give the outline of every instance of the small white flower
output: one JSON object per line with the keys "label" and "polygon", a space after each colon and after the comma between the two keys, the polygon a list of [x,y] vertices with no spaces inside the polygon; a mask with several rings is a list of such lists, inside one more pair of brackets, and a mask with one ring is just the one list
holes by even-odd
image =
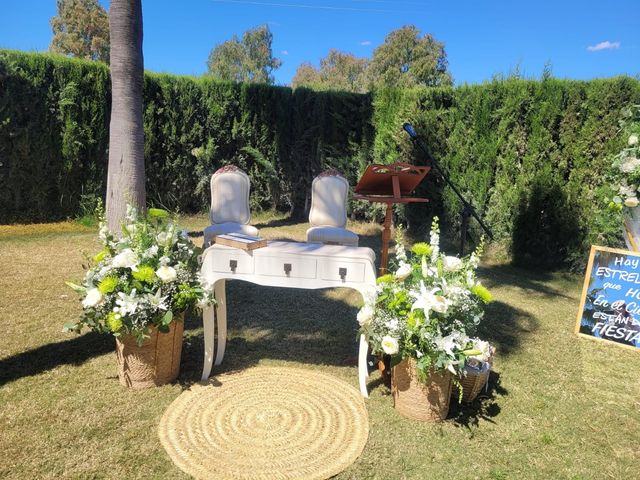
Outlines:
{"label": "small white flower", "polygon": [[397,339],[387,335],[382,338],[381,346],[385,354],[391,355],[395,355],[399,350],[399,344]]}
{"label": "small white flower", "polygon": [[638,198],[634,197],[630,197],[626,199],[625,198],[624,205],[629,208],[634,208],[638,206],[640,202],[639,202]]}
{"label": "small white flower", "polygon": [[104,298],[102,294],[98,288],[93,288],[88,291],[86,296],[82,302],[83,308],[89,308],[94,307],[98,305],[103,302]]}
{"label": "small white flower", "polygon": [[631,173],[635,171],[639,166],[640,168],[640,159],[639,159],[632,157],[628,157],[620,166],[619,168],[621,172],[626,173]]}
{"label": "small white flower", "polygon": [[137,225],[135,224],[129,224],[125,227],[128,233],[132,234],[136,233],[137,229]]}
{"label": "small white flower", "polygon": [[629,146],[633,146],[637,145],[639,140],[637,135],[635,134],[633,134],[629,136],[628,143]]}
{"label": "small white flower", "polygon": [[362,295],[363,295],[364,304],[372,306],[376,304],[378,293],[376,287],[371,286],[364,291]]}
{"label": "small white flower", "polygon": [[357,319],[358,323],[362,326],[369,324],[373,317],[374,313],[373,308],[369,305],[365,304],[360,310],[357,315]]}
{"label": "small white flower", "polygon": [[137,266],[138,260],[137,256],[133,250],[129,248],[126,248],[113,258],[112,263],[113,268],[130,268],[134,271],[137,271]]}
{"label": "small white flower", "polygon": [[451,272],[459,270],[462,266],[462,261],[460,258],[453,256],[445,256],[443,260],[443,267],[445,271],[447,271]]}
{"label": "small white flower", "polygon": [[175,269],[170,266],[163,265],[158,268],[155,273],[164,283],[168,283],[174,281],[177,277],[177,273]]}
{"label": "small white flower", "polygon": [[158,254],[159,249],[157,245],[154,245],[144,251],[143,256],[144,257],[146,258],[153,257]]}
{"label": "small white flower", "polygon": [[411,273],[411,265],[403,262],[401,262],[399,267],[397,271],[396,271],[394,275],[396,279],[403,280],[407,278]]}

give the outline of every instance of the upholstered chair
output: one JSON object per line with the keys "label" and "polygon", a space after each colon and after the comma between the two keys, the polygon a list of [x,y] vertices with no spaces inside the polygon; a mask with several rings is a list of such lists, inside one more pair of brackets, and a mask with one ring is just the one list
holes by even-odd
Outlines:
{"label": "upholstered chair", "polygon": [[212,175],[210,183],[211,189],[210,226],[204,229],[204,247],[208,247],[216,235],[232,233],[240,233],[257,236],[259,231],[253,226],[249,225],[250,217],[249,195],[250,191],[250,180],[246,173],[236,166],[229,165],[219,169]]}
{"label": "upholstered chair", "polygon": [[349,246],[358,246],[359,239],[357,235],[345,228],[347,221],[346,209],[349,186],[347,181],[338,170],[327,170],[316,177],[313,181],[311,207],[309,215],[309,222],[312,226],[307,231],[307,241],[315,243],[335,244]]}

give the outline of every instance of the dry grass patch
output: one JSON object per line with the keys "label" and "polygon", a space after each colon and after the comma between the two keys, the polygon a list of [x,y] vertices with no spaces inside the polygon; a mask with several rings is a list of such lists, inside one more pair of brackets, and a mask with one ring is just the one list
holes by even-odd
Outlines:
{"label": "dry grass patch", "polygon": [[[418,423],[401,418],[393,409],[389,391],[381,385],[375,372],[370,379],[371,398],[367,401],[371,435],[362,456],[338,479],[390,479],[461,478],[465,479],[630,478],[637,476],[637,442],[640,435],[640,357],[637,352],[574,337],[573,330],[582,278],[564,274],[535,274],[486,260],[480,274],[495,296],[481,334],[497,344],[498,355],[488,394],[468,407],[454,404],[448,421],[439,425]],[[63,282],[82,277],[82,251],[93,252],[98,248],[94,230],[67,223],[53,225],[0,227],[0,315],[3,337],[0,343],[0,478],[187,478],[171,462],[158,442],[157,426],[162,413],[178,394],[200,377],[203,353],[202,327],[199,318],[187,319],[180,383],[142,391],[129,391],[120,386],[116,376],[113,338],[88,334],[77,336],[62,333],[62,325],[81,311],[78,300]],[[361,301],[358,295],[346,289],[311,291],[262,287],[240,282],[228,282],[229,334],[227,354],[221,372],[261,364],[288,365],[324,371],[357,386],[356,312]],[[265,237],[303,240],[307,226],[273,214],[253,217]],[[362,244],[378,249],[380,230],[378,225],[350,224],[362,237]],[[185,217],[182,223],[194,232],[207,224],[205,216]]]}

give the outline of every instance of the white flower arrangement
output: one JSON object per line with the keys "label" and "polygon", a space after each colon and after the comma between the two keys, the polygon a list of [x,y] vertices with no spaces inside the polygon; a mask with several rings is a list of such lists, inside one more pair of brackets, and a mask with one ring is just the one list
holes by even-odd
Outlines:
{"label": "white flower arrangement", "polygon": [[640,204],[640,146],[638,140],[640,133],[640,105],[634,105],[624,110],[621,122],[621,127],[627,140],[626,146],[613,156],[611,169],[608,176],[612,192],[609,200],[609,208],[621,212],[625,207],[630,209],[635,208]]}
{"label": "white flower arrangement", "polygon": [[401,234],[397,240],[396,253],[397,266],[390,273],[379,278],[375,295],[365,295],[365,302],[358,315],[361,333],[365,335],[374,353],[391,355],[393,364],[405,358],[415,358],[419,377],[424,380],[432,368],[436,371],[447,370],[458,376],[463,375],[466,362],[480,362],[486,355],[488,343],[468,337],[474,332],[484,313],[484,305],[491,301],[491,295],[476,278],[475,274],[481,253],[482,245],[470,257],[462,258],[444,255],[439,248],[439,229],[436,217],[433,224],[429,243],[419,243],[412,246],[410,259],[402,245]]}
{"label": "white flower arrangement", "polygon": [[104,248],[90,261],[90,266],[81,285],[66,283],[81,295],[83,311],[78,322],[65,324],[65,330],[79,332],[86,326],[95,331],[119,335],[134,335],[140,345],[152,326],[162,331],[168,331],[170,323],[177,320],[181,313],[191,308],[203,308],[213,303],[213,287],[202,280],[199,274],[198,249],[185,235],[176,231],[175,220],[165,210],[149,209],[146,216],[139,215],[134,208],[128,207],[125,225],[119,238],[110,232],[101,217],[99,236]]}

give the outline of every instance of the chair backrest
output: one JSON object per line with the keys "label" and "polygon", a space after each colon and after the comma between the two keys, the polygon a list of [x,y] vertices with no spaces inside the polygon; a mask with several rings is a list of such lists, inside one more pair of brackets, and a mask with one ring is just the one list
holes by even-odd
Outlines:
{"label": "chair backrest", "polygon": [[250,193],[250,180],[246,173],[236,166],[228,165],[217,170],[211,177],[211,198],[210,219],[213,224],[225,223],[230,222],[242,224],[248,224],[250,220],[249,193]]}
{"label": "chair backrest", "polygon": [[311,207],[309,215],[309,223],[313,226],[327,226],[345,228],[347,221],[346,209],[347,205],[347,198],[349,187],[347,180],[337,170],[329,170],[320,174],[313,180],[312,187],[312,196]]}

